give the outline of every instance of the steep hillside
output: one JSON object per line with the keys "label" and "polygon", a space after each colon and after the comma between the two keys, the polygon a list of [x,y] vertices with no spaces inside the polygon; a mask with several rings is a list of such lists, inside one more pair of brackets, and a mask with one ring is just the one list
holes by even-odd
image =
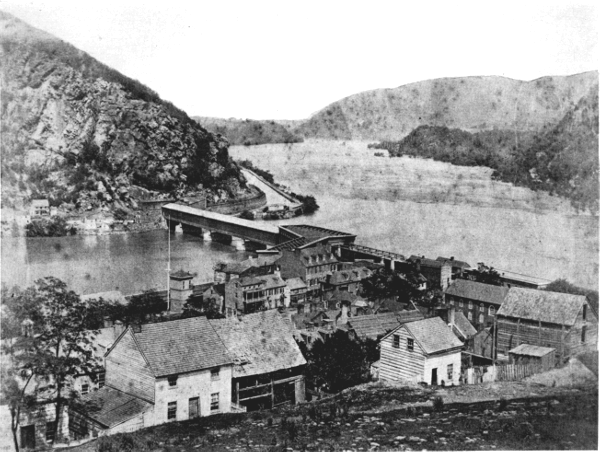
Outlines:
{"label": "steep hillside", "polygon": [[303,138],[294,134],[284,126],[274,121],[262,120],[252,120],[248,119],[244,120],[232,118],[228,119],[205,117],[193,117],[197,122],[211,132],[220,134],[226,138],[232,145],[255,145],[273,143],[293,143],[302,142]]}
{"label": "steep hillside", "polygon": [[521,81],[500,77],[472,77],[429,80],[410,84],[391,89],[379,89],[350,96],[328,106],[300,124],[294,132],[309,138],[399,140],[419,126],[425,125],[455,128],[471,131],[499,129],[524,131],[537,130],[548,124],[556,124],[598,81],[598,73],[594,71],[566,77],[545,77],[532,81]]}
{"label": "steep hillside", "polygon": [[387,149],[392,156],[411,155],[449,162],[457,165],[474,166],[485,166],[495,169],[494,176],[503,181],[531,188],[544,190],[570,199],[577,208],[598,211],[598,145],[598,86],[596,83],[575,106],[569,109],[558,124],[549,125],[537,132],[523,132],[499,130],[470,133],[463,130],[432,126],[420,126],[399,142],[387,141],[370,147]]}
{"label": "steep hillside", "polygon": [[208,132],[184,113],[143,85],[102,64],[80,50],[5,13],[0,13],[0,79],[2,86],[2,206],[24,208],[32,197],[48,197],[53,205],[76,212],[93,210],[134,209],[137,205],[136,200],[152,191],[179,196],[197,191],[200,183],[220,199],[234,197],[246,191],[245,182],[237,166],[229,158],[227,141]]}

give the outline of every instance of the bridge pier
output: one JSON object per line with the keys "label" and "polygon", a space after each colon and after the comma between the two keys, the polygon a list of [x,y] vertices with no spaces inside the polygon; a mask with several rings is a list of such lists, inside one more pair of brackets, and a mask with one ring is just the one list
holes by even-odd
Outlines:
{"label": "bridge pier", "polygon": [[231,245],[237,249],[235,250],[242,251],[246,251],[245,242],[243,239],[236,237],[231,237]]}
{"label": "bridge pier", "polygon": [[231,235],[220,233],[215,231],[210,233],[211,235],[211,240],[221,243],[226,244],[231,244],[232,240],[233,237]]}
{"label": "bridge pier", "polygon": [[203,240],[206,241],[212,241],[211,231],[205,230],[203,232]]}
{"label": "bridge pier", "polygon": [[203,231],[201,228],[189,225],[182,223],[182,231],[187,234],[198,236],[202,236],[203,235]]}
{"label": "bridge pier", "polygon": [[168,228],[171,233],[174,233],[176,229],[176,228],[179,223],[175,221],[166,219],[166,223]]}
{"label": "bridge pier", "polygon": [[248,240],[244,240],[244,246],[246,251],[252,251],[263,250],[267,248],[267,246],[261,243],[253,241]]}

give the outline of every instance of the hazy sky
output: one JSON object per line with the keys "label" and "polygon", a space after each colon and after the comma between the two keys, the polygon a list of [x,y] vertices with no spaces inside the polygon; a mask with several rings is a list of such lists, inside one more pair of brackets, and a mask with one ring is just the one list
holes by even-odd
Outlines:
{"label": "hazy sky", "polygon": [[362,2],[292,1],[156,1],[104,0],[95,2],[51,0],[0,0],[1,9],[84,50],[99,60],[144,83],[191,115],[264,119],[301,119],[343,97],[369,89],[393,87],[430,78],[497,74],[526,81],[546,75],[565,75],[598,69],[598,8],[594,2],[460,2],[456,1],[432,2],[383,2],[371,0]]}

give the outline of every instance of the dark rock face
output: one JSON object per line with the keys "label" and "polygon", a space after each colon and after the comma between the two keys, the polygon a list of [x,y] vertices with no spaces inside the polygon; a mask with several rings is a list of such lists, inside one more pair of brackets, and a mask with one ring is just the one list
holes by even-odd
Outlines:
{"label": "dark rock face", "polygon": [[19,206],[32,197],[48,197],[54,206],[74,205],[77,210],[128,208],[137,208],[136,198],[147,195],[150,191],[178,196],[193,193],[203,186],[218,200],[229,199],[246,192],[245,181],[238,168],[229,158],[227,141],[208,132],[185,114],[144,86],[103,65],[83,52],[6,14],[0,13],[0,78],[2,85],[2,201]]}

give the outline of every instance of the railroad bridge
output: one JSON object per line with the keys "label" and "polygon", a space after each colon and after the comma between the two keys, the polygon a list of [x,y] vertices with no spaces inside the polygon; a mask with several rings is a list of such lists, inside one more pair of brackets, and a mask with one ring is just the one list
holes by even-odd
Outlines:
{"label": "railroad bridge", "polygon": [[401,265],[406,263],[405,257],[401,254],[377,249],[352,243],[353,244],[346,244],[340,247],[341,252],[341,256],[351,259],[358,259],[362,258],[373,259],[377,262],[383,263],[386,268],[393,270],[399,270]]}
{"label": "railroad bridge", "polygon": [[281,242],[279,228],[253,221],[178,204],[172,203],[162,206],[162,214],[172,232],[178,224],[181,224],[183,231],[207,237],[221,241],[231,243],[235,238],[242,241],[245,247],[257,249],[276,245]]}

